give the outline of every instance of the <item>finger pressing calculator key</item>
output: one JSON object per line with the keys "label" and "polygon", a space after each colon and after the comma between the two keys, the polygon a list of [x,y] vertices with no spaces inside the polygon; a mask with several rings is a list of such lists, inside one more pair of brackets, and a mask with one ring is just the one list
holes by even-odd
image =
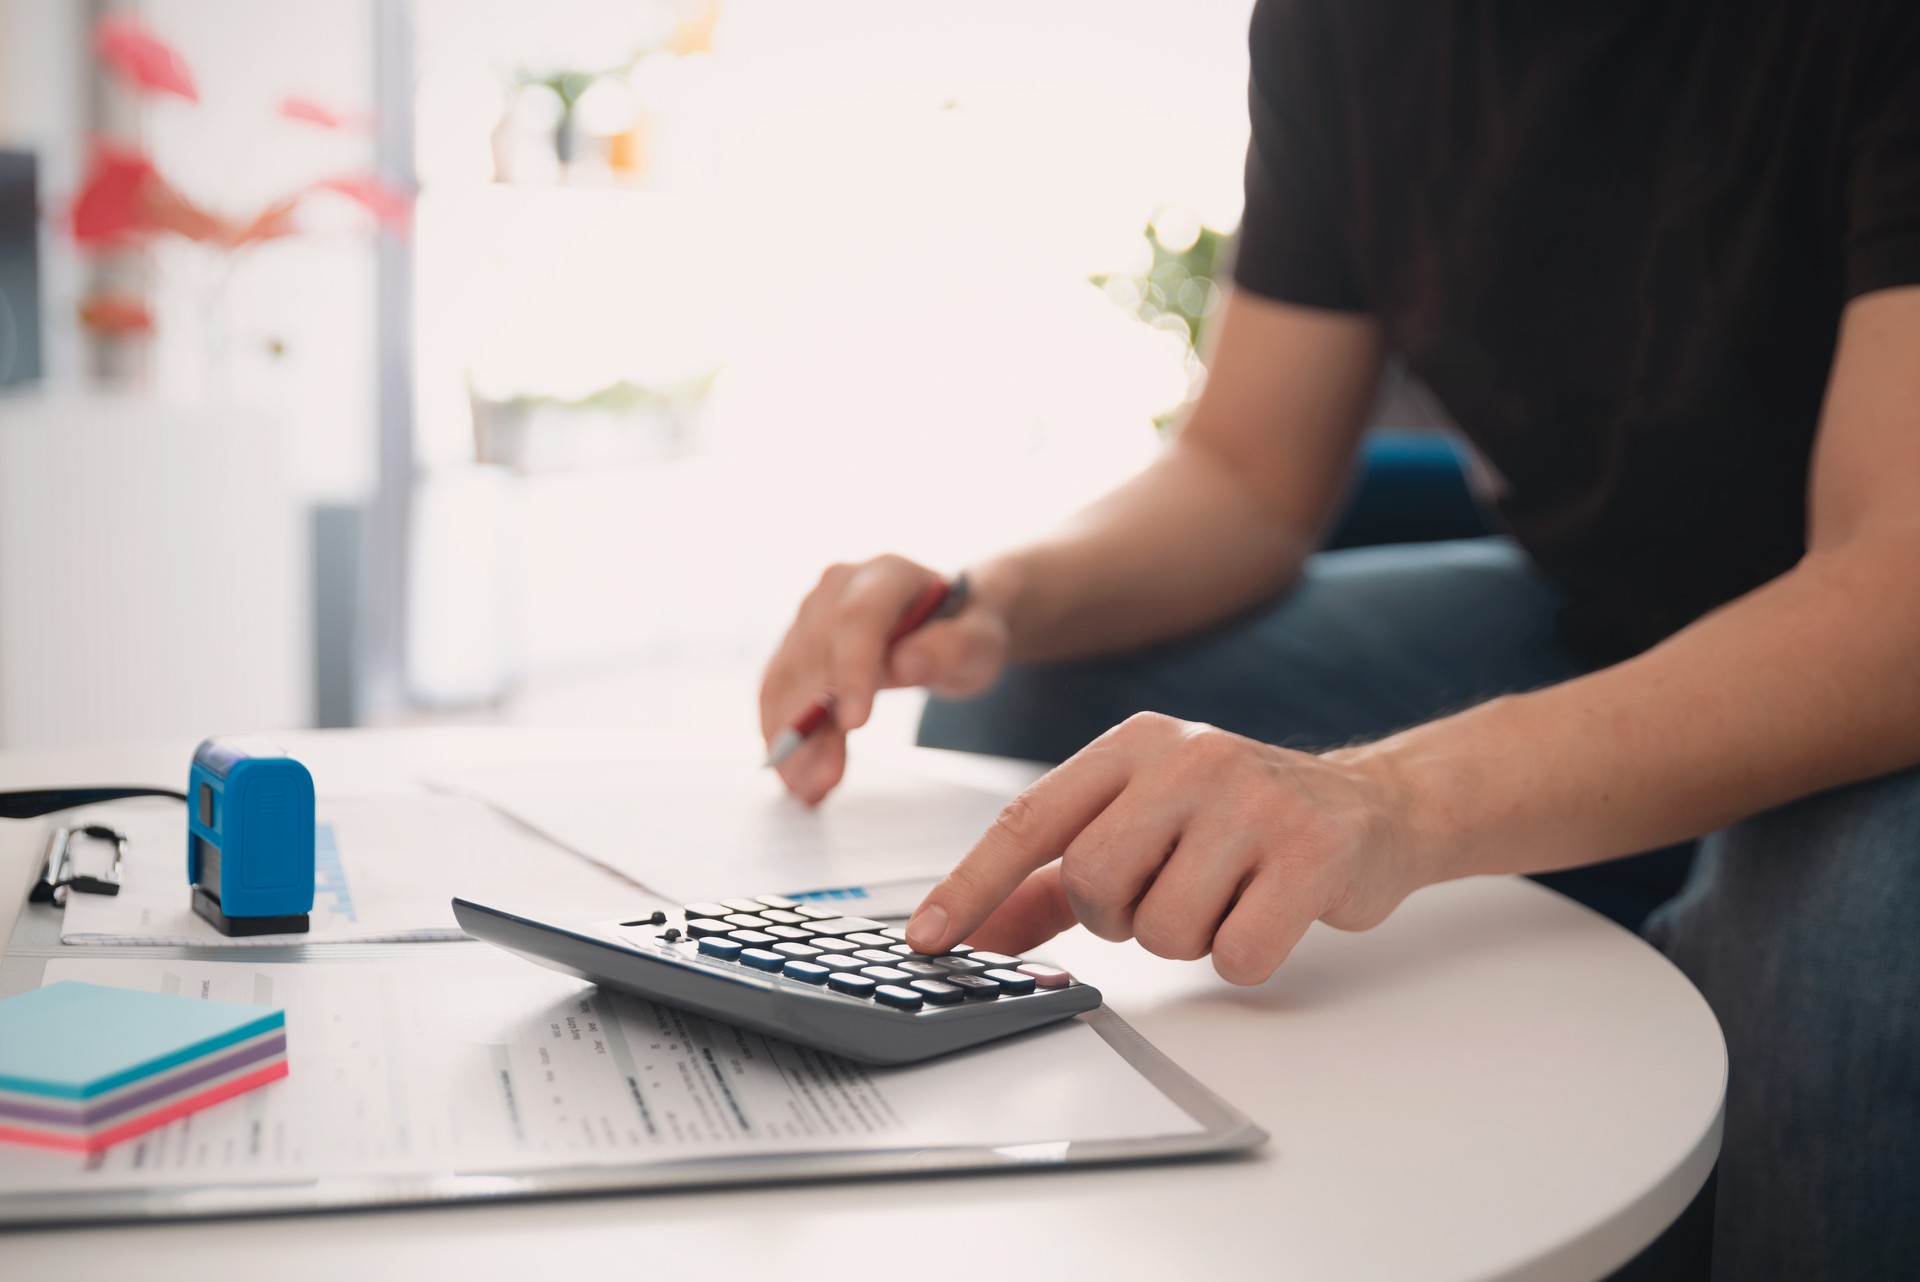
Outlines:
{"label": "finger pressing calculator key", "polygon": [[937,956],[912,952],[899,927],[773,894],[699,902],[671,911],[630,911],[604,922],[560,925],[457,899],[455,916],[469,934],[543,965],[774,1037],[874,1064],[905,1063],[970,1047],[1096,1008],[1101,994],[1057,967],[961,945]]}

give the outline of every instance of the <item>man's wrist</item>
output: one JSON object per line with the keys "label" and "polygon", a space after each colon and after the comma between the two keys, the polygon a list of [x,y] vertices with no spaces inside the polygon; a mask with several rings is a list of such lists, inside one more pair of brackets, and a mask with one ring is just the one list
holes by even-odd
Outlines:
{"label": "man's wrist", "polygon": [[1008,553],[980,562],[966,569],[971,607],[997,615],[1008,631],[1010,656],[1018,656],[1024,636],[1022,628],[1028,569],[1019,553]]}
{"label": "man's wrist", "polygon": [[1419,727],[1384,740],[1328,752],[1324,758],[1363,774],[1382,808],[1383,835],[1413,888],[1474,875],[1475,827],[1463,798],[1468,790],[1448,764],[1451,755],[1431,743],[1430,727]]}

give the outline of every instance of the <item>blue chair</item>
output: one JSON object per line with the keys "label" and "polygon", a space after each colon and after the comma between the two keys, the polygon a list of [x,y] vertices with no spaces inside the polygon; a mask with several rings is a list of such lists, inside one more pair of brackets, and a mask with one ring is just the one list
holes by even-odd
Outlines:
{"label": "blue chair", "polygon": [[1436,541],[1486,536],[1494,532],[1470,489],[1465,454],[1450,435],[1443,433],[1375,429],[1364,440],[1352,492],[1325,546],[1330,549],[1396,543]]}

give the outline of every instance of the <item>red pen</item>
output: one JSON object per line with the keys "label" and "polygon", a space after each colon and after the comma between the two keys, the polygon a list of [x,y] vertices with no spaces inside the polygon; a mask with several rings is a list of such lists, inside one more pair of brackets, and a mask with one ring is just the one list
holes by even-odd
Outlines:
{"label": "red pen", "polygon": [[[886,646],[888,651],[901,640],[934,618],[950,617],[964,607],[969,594],[969,585],[964,572],[951,581],[937,580],[929,584],[915,597],[887,637]],[[766,765],[775,768],[784,761],[830,718],[834,708],[834,695],[824,691],[788,726],[778,733],[769,746]]]}

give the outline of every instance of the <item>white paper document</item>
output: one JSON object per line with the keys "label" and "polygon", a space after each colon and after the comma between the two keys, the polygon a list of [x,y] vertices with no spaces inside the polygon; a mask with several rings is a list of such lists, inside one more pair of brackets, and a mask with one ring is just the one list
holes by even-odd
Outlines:
{"label": "white paper document", "polygon": [[47,965],[43,982],[72,980],[279,1006],[286,1011],[290,1076],[196,1113],[90,1158],[0,1145],[0,1193],[298,1181],[320,1176],[500,1171],[658,1162],[691,1157],[959,1146],[1006,1146],[1193,1134],[1203,1129],[1086,1025],[1075,1020],[916,1066],[865,1067],[557,975],[504,956],[475,953],[454,959],[287,964],[58,958]]}
{"label": "white paper document", "polygon": [[[786,793],[777,776],[748,757],[711,756],[558,762],[482,768],[434,777],[428,784],[494,804],[559,842],[625,873],[671,902],[908,882],[928,883],[950,869],[997,816],[1010,795],[930,778],[883,762],[855,761],[844,783],[818,807],[808,808]],[[909,911],[920,896],[912,892],[896,911]],[[867,915],[889,915],[889,909],[865,905]]]}
{"label": "white paper document", "polygon": [[449,907],[453,895],[563,919],[604,915],[610,902],[632,902],[640,893],[630,883],[568,852],[481,803],[459,797],[424,795],[353,799],[321,798],[317,810],[315,903],[305,935],[227,937],[192,911],[186,871],[186,820],[183,806],[145,803],[95,808],[73,822],[105,822],[129,836],[121,893],[115,896],[70,894],[62,926],[62,942],[240,947],[294,943],[402,941],[463,938]]}

